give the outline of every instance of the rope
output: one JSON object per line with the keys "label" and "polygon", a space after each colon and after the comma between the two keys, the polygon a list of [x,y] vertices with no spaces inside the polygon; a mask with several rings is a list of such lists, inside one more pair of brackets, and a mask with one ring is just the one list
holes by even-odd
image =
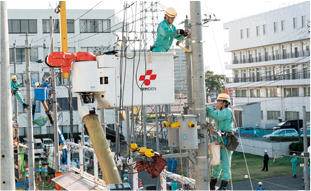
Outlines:
{"label": "rope", "polygon": [[17,115],[11,118],[13,119],[19,116],[27,111],[28,110],[24,110],[24,111]]}

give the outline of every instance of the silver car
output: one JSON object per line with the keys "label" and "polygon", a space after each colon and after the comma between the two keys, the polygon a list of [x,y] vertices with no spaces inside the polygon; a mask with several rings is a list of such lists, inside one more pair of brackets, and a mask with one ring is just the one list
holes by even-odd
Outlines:
{"label": "silver car", "polygon": [[270,134],[266,135],[263,136],[264,139],[267,139],[271,137],[284,136],[297,136],[298,138],[298,132],[294,129],[280,129],[278,130],[277,130]]}

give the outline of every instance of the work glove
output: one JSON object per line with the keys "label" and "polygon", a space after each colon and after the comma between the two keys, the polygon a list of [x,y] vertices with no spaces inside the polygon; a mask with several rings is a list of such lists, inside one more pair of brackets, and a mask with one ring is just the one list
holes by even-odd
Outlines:
{"label": "work glove", "polygon": [[188,32],[189,31],[185,30],[183,35],[184,37],[188,36]]}
{"label": "work glove", "polygon": [[177,32],[177,34],[184,35],[185,31],[182,29],[178,29]]}

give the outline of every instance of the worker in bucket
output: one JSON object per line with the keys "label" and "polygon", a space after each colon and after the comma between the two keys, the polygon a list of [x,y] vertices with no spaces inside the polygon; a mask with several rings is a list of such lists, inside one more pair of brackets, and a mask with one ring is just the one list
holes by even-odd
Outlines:
{"label": "worker in bucket", "polygon": [[296,174],[297,174],[296,170],[297,164],[297,158],[295,153],[294,152],[293,157],[291,160],[292,165],[292,169],[294,174],[293,178],[296,178]]}
{"label": "worker in bucket", "polygon": [[264,190],[266,189],[262,186],[262,182],[260,182],[259,181],[258,186],[256,190]]}
{"label": "worker in bucket", "polygon": [[178,41],[182,40],[188,35],[187,31],[182,29],[176,30],[176,28],[173,24],[174,20],[177,15],[177,13],[175,9],[171,7],[168,7],[165,12],[165,16],[163,21],[159,23],[157,30],[157,37],[153,47],[151,47],[152,52],[167,52],[170,48],[173,42],[174,38],[178,40]]}
{"label": "worker in bucket", "polygon": [[21,85],[18,81],[16,75],[14,75],[12,76],[11,87],[11,91],[12,93],[16,98],[23,106],[24,109],[29,107],[29,105],[24,103],[23,97],[22,96],[19,90],[20,85]]}
{"label": "worker in bucket", "polygon": [[227,107],[231,104],[229,94],[222,93],[217,96],[217,108],[220,110],[216,111],[208,106],[206,112],[208,117],[215,120],[216,129],[220,130],[222,136],[218,136],[216,141],[223,146],[220,151],[220,156],[221,164],[212,166],[212,173],[210,185],[210,190],[215,190],[215,186],[219,177],[222,171],[221,184],[219,190],[226,190],[228,182],[231,177],[231,173],[230,171],[232,151],[231,151],[226,148],[227,144],[227,135],[232,134],[234,129],[233,126],[233,118],[231,109]]}

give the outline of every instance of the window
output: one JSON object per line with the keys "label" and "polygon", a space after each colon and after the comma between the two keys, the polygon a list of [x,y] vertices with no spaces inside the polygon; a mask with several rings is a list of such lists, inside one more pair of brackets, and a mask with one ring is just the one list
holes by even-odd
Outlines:
{"label": "window", "polygon": [[33,19],[34,20],[16,20],[10,19],[9,18],[8,23],[9,34],[30,33],[37,33],[37,20]]}
{"label": "window", "polygon": [[236,97],[241,97],[241,90],[235,90]]}
{"label": "window", "polygon": [[[62,110],[63,111],[69,111],[69,98],[58,98],[57,101],[59,105],[59,106]],[[72,100],[72,106],[74,111],[78,110],[77,109],[77,97],[73,97]]]}
{"label": "window", "polygon": [[277,31],[277,22],[274,22],[274,33],[278,32]]}
{"label": "window", "polygon": [[[25,62],[25,49],[23,48],[16,48],[16,62],[19,63]],[[38,59],[38,48],[31,48],[30,51],[30,61],[32,62],[36,62]],[[14,63],[14,48],[10,48],[9,50],[10,58],[10,62],[11,64]]]}
{"label": "window", "polygon": [[249,38],[249,28],[246,29],[247,38]]}
{"label": "window", "polygon": [[240,38],[243,39],[243,29],[241,29],[240,32]]}
{"label": "window", "polygon": [[260,27],[258,26],[256,26],[256,36],[259,36],[260,34]]}
{"label": "window", "polygon": [[263,120],[263,110],[261,110],[261,120]]}
{"label": "window", "polygon": [[247,95],[246,90],[241,90],[241,97],[247,97]]}
{"label": "window", "polygon": [[26,136],[27,135],[27,131],[26,127],[19,127],[19,136]]}
{"label": "window", "polygon": [[80,33],[109,33],[111,31],[110,28],[110,19],[105,19],[107,20],[101,19],[94,19],[96,20],[90,19],[81,19],[79,23],[80,23]]}
{"label": "window", "polygon": [[293,120],[298,119],[299,115],[299,112],[293,111],[285,111],[285,120]]}
{"label": "window", "polygon": [[[50,20],[48,19],[43,19],[42,22],[42,27],[43,33],[50,33]],[[67,33],[74,33],[74,19],[67,19]],[[54,31],[52,32],[56,33],[60,33],[60,26],[59,19],[53,19],[54,25]]]}
{"label": "window", "polygon": [[278,117],[280,117],[280,111],[267,111],[267,120],[278,120]]}
{"label": "window", "polygon": [[310,122],[310,112],[306,112],[306,121],[309,122]]}
{"label": "window", "polygon": [[284,88],[284,97],[299,97],[299,88]]}
{"label": "window", "polygon": [[262,93],[261,89],[250,89],[250,97],[262,97]]}
{"label": "window", "polygon": [[42,134],[41,131],[41,127],[39,126],[35,126],[37,127],[33,127],[33,135],[41,135]]}
{"label": "window", "polygon": [[283,19],[281,22],[281,31],[284,31],[285,29],[285,21]]}
{"label": "window", "polygon": [[263,25],[263,35],[266,35],[266,25]]}
{"label": "window", "polygon": [[303,16],[301,17],[302,21],[302,27],[305,27],[306,25],[306,16]]}
{"label": "window", "polygon": [[278,97],[277,90],[276,88],[272,88],[270,89],[266,89],[266,97]]}
{"label": "window", "polygon": [[297,27],[297,18],[293,18],[293,29],[296,29]]}
{"label": "window", "polygon": [[304,96],[306,96],[310,97],[310,87],[304,87]]}

